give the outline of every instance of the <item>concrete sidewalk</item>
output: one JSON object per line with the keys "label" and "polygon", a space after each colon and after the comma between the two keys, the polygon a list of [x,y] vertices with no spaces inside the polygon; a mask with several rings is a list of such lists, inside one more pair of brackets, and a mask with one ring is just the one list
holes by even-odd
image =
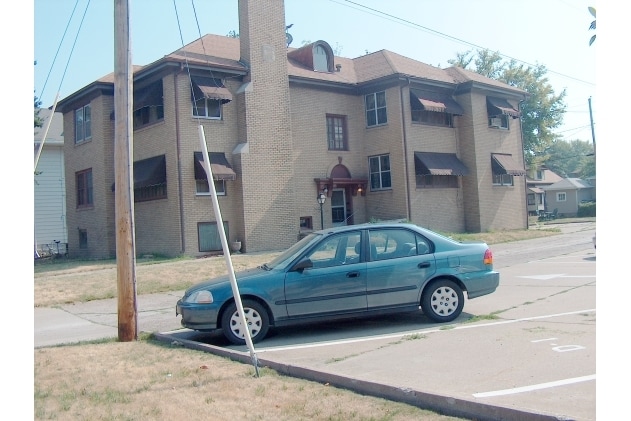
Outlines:
{"label": "concrete sidewalk", "polygon": [[[58,308],[49,308],[35,307],[34,312],[34,348],[102,339],[118,337],[118,306],[117,299],[107,299],[73,304],[63,305]],[[138,319],[138,332],[163,332],[182,328],[179,319],[175,314],[175,305],[178,299],[182,297],[184,291],[173,291],[159,294],[140,295],[137,297]]]}

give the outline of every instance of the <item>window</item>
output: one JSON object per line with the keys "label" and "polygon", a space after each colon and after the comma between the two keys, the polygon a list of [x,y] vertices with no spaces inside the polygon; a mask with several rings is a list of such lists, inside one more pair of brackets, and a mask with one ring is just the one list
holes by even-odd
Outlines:
{"label": "window", "polygon": [[367,126],[369,127],[386,124],[387,122],[386,99],[385,91],[365,95],[365,103]]}
{"label": "window", "polygon": [[379,229],[379,230],[369,230],[370,252],[370,261],[383,260],[413,256],[429,253],[431,249],[429,241],[423,237],[405,229]]}
{"label": "window", "polygon": [[537,170],[536,173],[536,179],[539,180],[544,180],[544,171],[542,170]]}
{"label": "window", "polygon": [[509,129],[509,117],[514,118],[519,118],[522,114],[516,109],[505,98],[487,97],[487,114],[489,117],[489,127],[505,129]]}
{"label": "window", "polygon": [[78,144],[86,141],[91,139],[91,108],[89,104],[75,110],[75,143]]}
{"label": "window", "polygon": [[310,216],[304,216],[300,217],[300,229],[303,230],[312,230],[313,228],[312,217]]}
{"label": "window", "polygon": [[491,153],[492,177],[492,184],[499,186],[514,186],[513,176],[526,176],[526,171],[522,168],[524,167],[517,164],[510,154],[496,153]]}
{"label": "window", "polygon": [[346,117],[337,115],[326,115],[328,150],[348,150],[346,130]]}
{"label": "window", "polygon": [[78,229],[79,239],[79,248],[82,249],[87,249],[88,247],[88,234],[86,229]]}
{"label": "window", "polygon": [[532,206],[536,204],[536,200],[535,195],[534,193],[529,193],[527,196],[527,204],[528,206]]}
{"label": "window", "polygon": [[391,181],[390,164],[389,155],[382,155],[369,158],[370,180],[371,190],[377,190],[390,189],[392,186]]}
{"label": "window", "polygon": [[509,122],[508,116],[504,115],[496,115],[498,116],[493,116],[489,117],[489,127],[494,128],[509,129]]}
{"label": "window", "polygon": [[338,266],[351,264],[359,262],[361,248],[360,231],[353,231],[344,233],[339,235],[335,235],[323,241],[314,249],[304,256],[312,260],[314,268],[321,268]]}
{"label": "window", "polygon": [[[219,251],[223,250],[220,236],[218,231],[217,222],[200,222],[198,225],[198,237],[199,251],[204,252]],[[228,222],[224,222],[223,224],[226,238],[229,238]]]}
{"label": "window", "polygon": [[493,185],[504,186],[513,186],[513,176],[512,176],[508,174],[493,174]]}
{"label": "window", "polygon": [[206,118],[213,119],[221,119],[221,101],[213,99],[202,98],[197,100],[193,103],[193,116]]}
{"label": "window", "polygon": [[166,198],[167,194],[166,163],[165,155],[160,155],[154,157],[134,162],[133,167],[134,193],[134,202],[139,202],[148,201]]}
{"label": "window", "polygon": [[192,77],[192,83],[193,89],[191,94],[192,108],[192,116],[211,119],[222,119],[222,104],[232,101],[232,94],[223,84],[221,79],[198,77]]}
{"label": "window", "polygon": [[133,114],[133,126],[134,130],[164,119],[163,94],[162,80],[159,81],[152,84],[135,92],[134,91],[133,105],[134,109]]}
{"label": "window", "polygon": [[93,194],[92,173],[92,169],[88,169],[76,173],[77,206],[77,208],[82,208],[89,207],[93,206]]}
{"label": "window", "polygon": [[410,88],[410,94],[411,116],[413,122],[430,125],[449,127],[453,127],[453,115],[463,115],[464,111],[460,105],[449,94],[432,91],[428,91]]}
{"label": "window", "polygon": [[416,110],[412,109],[412,121],[419,123],[449,127],[452,127],[452,114],[444,112],[435,112],[423,110]]}
{"label": "window", "polygon": [[416,174],[416,188],[458,188],[459,186],[458,176],[450,175],[420,175]]}
{"label": "window", "polygon": [[556,193],[556,201],[559,202],[565,202],[567,199],[566,193],[564,192],[560,192]]}
{"label": "window", "polygon": [[[196,195],[210,195],[210,190],[209,185],[207,179],[196,179]],[[217,196],[226,196],[226,185],[225,180],[221,179],[219,180],[214,180],[215,189]]]}
{"label": "window", "polygon": [[313,49],[313,65],[315,71],[328,72],[329,70],[328,61],[328,57],[327,53],[325,49],[322,45],[316,45]]}
{"label": "window", "polygon": [[457,158],[456,154],[450,153],[424,152],[414,152],[415,164],[416,188],[459,188],[458,176],[465,176],[469,174],[468,168]]}

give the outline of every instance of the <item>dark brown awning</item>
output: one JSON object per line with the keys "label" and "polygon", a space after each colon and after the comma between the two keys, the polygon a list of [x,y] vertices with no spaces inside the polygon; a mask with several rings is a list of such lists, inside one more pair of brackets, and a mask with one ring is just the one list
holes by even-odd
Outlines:
{"label": "dark brown awning", "polygon": [[487,97],[487,111],[489,116],[506,115],[516,118],[520,117],[520,112],[513,107],[506,99],[497,98],[493,97]]}
{"label": "dark brown awning", "polygon": [[[236,174],[228,162],[224,153],[216,152],[210,152],[208,153],[211,166],[211,170],[214,180],[236,180]],[[202,152],[194,152],[194,172],[196,180],[207,180],[207,177],[203,162],[204,162]]]}
{"label": "dark brown awning", "polygon": [[492,154],[492,169],[493,173],[497,175],[502,174],[506,174],[514,176],[526,176],[526,171],[522,168],[513,160],[512,155],[508,154]]}
{"label": "dark brown awning", "polygon": [[166,183],[166,161],[164,155],[158,156],[138,161],[133,163],[133,171],[134,189],[158,185]]}
{"label": "dark brown awning", "polygon": [[468,168],[457,158],[456,154],[450,153],[418,152],[415,152],[415,175],[447,175],[464,176],[469,174]]}
{"label": "dark brown awning", "polygon": [[133,94],[133,109],[137,110],[144,107],[151,106],[163,106],[163,101],[162,82],[159,83],[155,83],[142,89],[137,90]]}
{"label": "dark brown awning", "polygon": [[463,115],[464,111],[460,105],[452,98],[448,95],[434,92],[423,91],[414,89],[410,89],[410,98],[412,109],[422,109],[428,111],[439,112],[443,112],[456,115]]}
{"label": "dark brown awning", "polygon": [[224,103],[232,101],[232,94],[223,84],[220,79],[206,78],[192,78],[195,99],[205,98],[218,100]]}

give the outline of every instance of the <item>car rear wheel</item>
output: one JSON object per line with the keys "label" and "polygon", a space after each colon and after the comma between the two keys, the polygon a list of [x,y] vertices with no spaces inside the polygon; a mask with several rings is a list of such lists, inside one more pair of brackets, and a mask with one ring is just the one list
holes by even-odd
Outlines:
{"label": "car rear wheel", "polygon": [[435,322],[449,322],[455,319],[461,314],[464,304],[464,295],[462,289],[453,281],[446,279],[439,279],[427,286],[423,294],[421,301],[421,306],[424,314]]}
{"label": "car rear wheel", "polygon": [[[252,300],[242,300],[243,308],[246,320],[247,326],[250,330],[250,336],[254,344],[265,337],[269,329],[269,317],[267,312],[263,306],[257,302]],[[225,337],[232,343],[238,345],[242,345],[246,343],[245,338],[246,327],[243,325],[235,302],[233,302],[227,308],[222,317],[222,330]]]}

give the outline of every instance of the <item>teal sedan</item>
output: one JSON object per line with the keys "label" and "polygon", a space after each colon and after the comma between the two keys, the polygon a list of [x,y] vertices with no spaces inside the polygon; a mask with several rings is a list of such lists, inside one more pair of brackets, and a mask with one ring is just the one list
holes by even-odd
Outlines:
{"label": "teal sedan", "polygon": [[332,228],[310,233],[273,260],[257,268],[235,273],[247,326],[243,325],[234,297],[230,280],[227,275],[200,283],[188,289],[176,305],[176,316],[181,315],[181,326],[194,330],[205,332],[221,329],[225,337],[233,344],[245,344],[245,329],[248,328],[253,343],[261,341],[268,333],[270,328],[317,321],[327,321],[421,310],[432,321],[441,323],[453,321],[461,314],[465,302],[464,293],[470,299],[486,295],[495,291],[499,284],[499,273],[493,270],[493,255],[485,242],[459,242],[424,228],[408,223],[372,223]]}

